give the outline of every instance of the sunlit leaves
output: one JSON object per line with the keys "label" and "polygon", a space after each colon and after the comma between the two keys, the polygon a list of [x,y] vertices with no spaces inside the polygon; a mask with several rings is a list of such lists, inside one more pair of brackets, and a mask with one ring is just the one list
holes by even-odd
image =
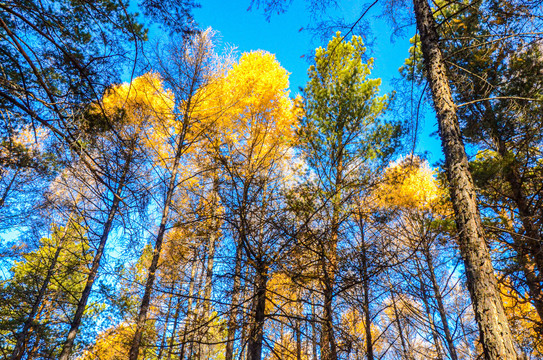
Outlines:
{"label": "sunlit leaves", "polygon": [[386,170],[384,174],[384,179],[375,192],[379,202],[382,206],[389,207],[408,208],[433,211],[442,215],[450,214],[450,209],[447,203],[447,192],[438,182],[436,178],[436,174],[426,163],[415,157],[409,157],[390,165]]}

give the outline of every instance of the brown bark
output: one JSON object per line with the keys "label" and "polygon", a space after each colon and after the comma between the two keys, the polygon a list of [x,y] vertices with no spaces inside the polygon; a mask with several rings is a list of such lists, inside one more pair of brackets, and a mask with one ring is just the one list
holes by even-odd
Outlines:
{"label": "brown bark", "polygon": [[104,253],[107,240],[120,204],[122,193],[132,160],[133,153],[135,150],[135,139],[132,139],[130,149],[122,171],[120,179],[117,185],[117,188],[113,195],[114,197],[100,240],[98,248],[97,248],[85,286],[77,305],[75,314],[70,325],[70,329],[64,343],[62,351],[58,360],[68,360],[72,350],[73,346],[83,315],[85,309],[92,290],[93,285],[98,273],[101,259]]}
{"label": "brown bark", "polygon": [[456,110],[448,81],[443,57],[439,47],[439,40],[433,15],[427,0],[413,0],[418,30],[420,35],[426,73],[431,91],[439,125],[439,131],[445,156],[449,187],[458,229],[460,252],[464,261],[468,286],[473,304],[475,315],[479,328],[484,353],[487,360],[512,360],[517,358],[510,330],[499,293],[489,250],[486,244],[477,205],[473,181],[468,168],[468,162],[461,136]]}
{"label": "brown bark", "polygon": [[264,333],[265,312],[266,294],[268,277],[266,264],[261,262],[256,268],[256,287],[253,302],[253,314],[254,318],[252,324],[249,335],[247,353],[247,360],[261,360],[262,356],[262,349]]}

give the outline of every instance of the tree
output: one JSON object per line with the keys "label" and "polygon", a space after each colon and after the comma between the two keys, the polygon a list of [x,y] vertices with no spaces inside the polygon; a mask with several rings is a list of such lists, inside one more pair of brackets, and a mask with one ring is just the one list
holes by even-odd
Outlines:
{"label": "tree", "polygon": [[[98,244],[87,280],[71,323],[69,332],[59,359],[67,360],[70,354],[89,298],[104,254],[108,238],[121,207],[128,202],[129,197],[126,190],[136,181],[136,170],[134,165],[137,159],[141,157],[140,149],[144,138],[143,131],[151,129],[171,116],[173,101],[172,94],[163,90],[161,78],[154,74],[149,74],[134,80],[131,85],[125,84],[114,87],[103,99],[101,103],[95,105],[93,116],[117,119],[118,123],[99,139],[103,152],[94,158],[103,169],[108,169],[112,172],[106,178],[111,182],[102,188],[99,181],[93,182],[93,171],[85,172],[89,169],[85,166],[66,174],[57,186],[61,197],[71,197],[70,192],[79,191],[91,195],[98,193],[105,206],[105,219],[103,208],[96,209],[94,199],[82,199],[82,203],[88,202],[88,207],[82,211],[83,215],[91,215],[95,210],[101,215],[103,222],[99,222],[97,232]],[[104,150],[108,147],[111,157],[107,156],[108,151]],[[91,189],[85,189],[90,183]],[[80,206],[76,201],[75,207]],[[64,195],[61,190],[66,190]],[[76,189],[72,187],[76,183]],[[77,185],[82,186],[79,190]]]}
{"label": "tree", "polygon": [[247,350],[248,359],[261,360],[264,341],[268,284],[272,268],[292,243],[292,238],[283,235],[280,226],[285,213],[284,195],[287,175],[293,171],[287,162],[292,159],[292,148],[297,120],[293,102],[288,96],[288,74],[271,54],[260,51],[243,54],[237,63],[228,71],[211,103],[207,105],[207,109],[220,109],[221,114],[210,137],[210,147],[215,152],[224,186],[219,193],[236,251],[231,312],[229,316],[226,360],[233,357],[236,317],[238,313],[242,260],[246,261],[252,300]]}
{"label": "tree", "polygon": [[[2,336],[12,353],[5,358],[16,359],[21,359],[28,350],[32,340],[31,352],[37,352],[44,356],[48,353],[58,355],[59,349],[58,334],[64,332],[63,325],[68,322],[66,315],[72,312],[76,304],[74,300],[78,298],[83,290],[82,284],[87,272],[85,267],[91,256],[90,248],[86,242],[85,235],[86,231],[75,219],[70,219],[69,223],[62,227],[52,224],[50,237],[42,238],[38,248],[25,254],[22,261],[16,262],[11,269],[13,276],[11,280],[2,284],[3,292],[3,304],[1,308],[2,316],[10,325],[2,331]],[[5,331],[9,329],[16,335],[11,339]]]}
{"label": "tree", "polygon": [[[169,115],[173,116],[172,121],[167,121],[161,125],[166,134],[166,152],[157,154],[162,161],[162,165],[166,170],[166,180],[167,186],[164,201],[161,205],[161,219],[156,234],[152,260],[150,265],[138,316],[136,320],[136,330],[132,342],[129,356],[130,360],[137,360],[149,308],[163,241],[165,236],[174,194],[179,185],[179,175],[181,161],[191,144],[199,138],[200,134],[194,125],[198,119],[198,113],[194,111],[199,108],[199,90],[203,88],[214,79],[212,56],[212,31],[208,30],[183,40],[180,47],[174,49],[170,56],[179,56],[178,60],[173,58],[175,68],[170,70],[179,71],[180,77],[165,77],[176,97],[176,106]],[[169,138],[173,138],[173,144],[167,144]]]}
{"label": "tree", "polygon": [[477,207],[475,190],[472,177],[468,166],[468,161],[461,136],[456,109],[449,84],[444,60],[439,44],[439,38],[431,9],[426,0],[414,0],[415,15],[420,36],[426,74],[431,91],[439,126],[439,131],[445,156],[447,177],[459,235],[459,245],[465,268],[468,285],[480,331],[485,357],[490,360],[505,359],[517,359],[511,334],[498,290],[494,270],[486,242],[479,212]]}
{"label": "tree", "polygon": [[399,129],[398,124],[382,121],[380,117],[389,104],[389,95],[378,96],[380,79],[367,79],[371,71],[373,60],[363,61],[364,47],[361,38],[354,36],[348,43],[338,32],[326,47],[316,49],[315,63],[308,71],[310,79],[304,91],[305,100],[303,107],[305,114],[300,131],[300,147],[315,178],[309,185],[315,192],[315,202],[322,204],[323,222],[320,226],[323,232],[316,240],[320,258],[321,283],[323,296],[323,325],[321,337],[321,357],[326,360],[337,360],[337,353],[334,331],[333,307],[336,278],[338,268],[337,247],[341,237],[341,226],[349,214],[346,210],[346,204],[355,193],[368,184],[368,172],[383,163],[387,157],[391,155],[397,144]]}

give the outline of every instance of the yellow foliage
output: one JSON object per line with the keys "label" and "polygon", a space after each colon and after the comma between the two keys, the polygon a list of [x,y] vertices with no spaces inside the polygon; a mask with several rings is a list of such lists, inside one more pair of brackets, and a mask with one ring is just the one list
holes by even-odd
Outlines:
{"label": "yellow foliage", "polygon": [[164,90],[162,78],[156,73],[148,73],[134,79],[130,84],[126,83],[115,86],[108,91],[102,100],[101,107],[96,106],[94,111],[99,112],[103,111],[106,116],[115,117],[121,110],[125,111],[125,116],[123,120],[133,125],[137,125],[143,122],[149,122],[149,124],[154,125],[158,122],[171,125],[173,119],[174,97],[171,91]]}
{"label": "yellow foliage", "polygon": [[540,337],[537,329],[537,325],[541,320],[532,304],[529,302],[520,298],[512,289],[514,288],[507,280],[504,284],[500,282],[499,286],[502,300],[512,333],[515,338],[516,342],[523,350],[529,352],[526,354],[536,356],[543,354],[543,341]]}
{"label": "yellow foliage", "polygon": [[423,210],[430,210],[444,215],[450,213],[450,209],[448,204],[444,203],[446,198],[446,191],[440,186],[435,178],[435,172],[429,168],[428,164],[417,158],[406,158],[400,162],[391,165],[385,170],[383,182],[379,186],[376,191],[376,195],[378,204],[383,207],[390,207],[409,208]]}
{"label": "yellow foliage", "polygon": [[288,86],[288,72],[282,68],[273,55],[263,51],[257,51],[243,54],[240,59],[226,74],[223,78],[215,82],[201,92],[199,96],[201,100],[196,110],[208,132],[213,147],[224,145],[228,147],[230,156],[236,156],[243,159],[246,171],[251,172],[270,163],[275,159],[285,157],[289,146],[294,138],[298,111],[289,97]]}
{"label": "yellow foliage", "polygon": [[[361,351],[365,351],[366,345],[366,328],[364,320],[361,313],[354,308],[351,308],[342,314],[341,321],[343,330],[354,342],[354,346],[359,346]],[[370,324],[372,340],[374,351],[381,351],[383,343],[375,340],[379,339],[380,331],[374,324]]]}
{"label": "yellow foliage", "polygon": [[146,146],[155,150],[155,154],[161,159],[169,158],[169,151],[166,142],[176,130],[176,126],[174,110],[175,104],[173,92],[164,89],[163,82],[159,74],[150,72],[134,79],[130,84],[126,83],[112,87],[103,97],[101,104],[94,106],[93,110],[94,114],[102,114],[111,119],[115,119],[122,124],[121,133],[130,138],[144,129],[146,133],[145,142]]}
{"label": "yellow foliage", "polygon": [[[128,359],[128,356],[132,339],[134,335],[134,325],[130,325],[126,323],[122,323],[115,327],[110,328],[100,333],[97,338],[94,344],[83,353],[77,360],[93,360],[97,359],[104,360],[123,360]],[[152,342],[156,336],[155,331],[150,325],[144,332],[144,337],[147,341],[145,342]],[[145,359],[152,358],[153,347],[142,346],[144,350],[140,352],[140,358]]]}
{"label": "yellow foliage", "polygon": [[298,296],[295,285],[290,278],[290,277],[283,273],[274,273],[267,284],[268,293],[266,305],[266,312],[270,313],[279,309],[282,314],[296,314],[298,303]]}

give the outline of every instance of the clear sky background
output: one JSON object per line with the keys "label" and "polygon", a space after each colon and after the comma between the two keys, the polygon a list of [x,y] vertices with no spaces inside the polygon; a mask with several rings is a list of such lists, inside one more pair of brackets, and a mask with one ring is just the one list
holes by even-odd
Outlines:
{"label": "clear sky background", "polygon": [[[290,72],[290,87],[292,96],[299,92],[299,87],[303,87],[307,80],[308,61],[314,53],[314,49],[320,46],[326,46],[328,40],[320,40],[312,31],[306,30],[311,21],[306,0],[294,0],[284,14],[272,15],[268,22],[262,8],[253,7],[249,10],[251,0],[201,0],[201,8],[194,10],[195,19],[201,28],[211,27],[220,33],[221,46],[234,46],[241,53],[253,50],[264,50],[274,54],[283,67]],[[381,10],[375,6],[364,16],[372,31],[361,34],[369,45],[366,53],[374,58],[374,68],[371,77],[383,79],[382,90],[387,92],[393,90],[392,80],[399,77],[398,70],[408,55],[409,39],[414,33],[414,27],[406,30],[407,37],[391,39],[392,29],[384,20],[377,18]],[[442,158],[439,140],[429,135],[437,130],[435,116],[431,113],[421,115],[420,122],[421,129],[417,148],[417,152],[429,151],[428,161],[432,164]],[[362,0],[344,0],[339,2],[338,8],[328,10],[326,16],[337,19],[344,18],[346,23],[354,23],[363,12],[366,2]]]}

